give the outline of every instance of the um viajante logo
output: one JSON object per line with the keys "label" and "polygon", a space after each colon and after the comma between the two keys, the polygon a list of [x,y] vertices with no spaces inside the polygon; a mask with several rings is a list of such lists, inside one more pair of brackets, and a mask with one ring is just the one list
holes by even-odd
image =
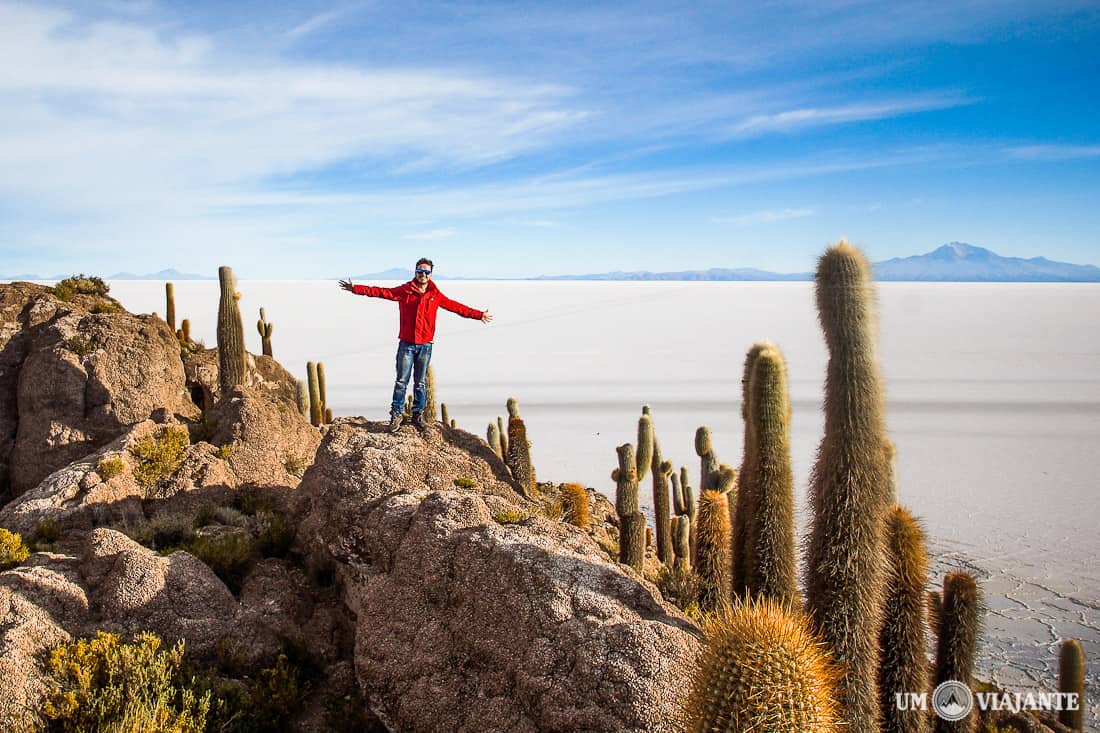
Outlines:
{"label": "um viajante logo", "polygon": [[939,718],[948,721],[964,720],[976,706],[983,711],[1008,711],[1016,713],[1023,711],[1071,711],[1079,709],[1080,701],[1077,693],[1018,693],[980,692],[975,695],[966,684],[951,679],[939,684],[931,694],[931,701],[927,692],[915,693],[909,692],[895,693],[895,704],[899,710],[927,710],[930,706]]}

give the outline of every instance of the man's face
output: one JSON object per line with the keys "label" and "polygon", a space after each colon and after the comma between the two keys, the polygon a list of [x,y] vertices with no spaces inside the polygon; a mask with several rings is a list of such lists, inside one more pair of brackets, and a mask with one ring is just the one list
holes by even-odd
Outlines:
{"label": "man's face", "polygon": [[418,284],[423,285],[427,283],[431,277],[432,267],[425,264],[416,266],[415,271],[415,280]]}

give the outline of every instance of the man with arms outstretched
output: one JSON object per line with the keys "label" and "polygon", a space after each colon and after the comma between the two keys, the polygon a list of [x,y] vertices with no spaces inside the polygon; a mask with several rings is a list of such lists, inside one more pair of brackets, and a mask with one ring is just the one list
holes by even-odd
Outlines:
{"label": "man with arms outstretched", "polygon": [[391,405],[389,431],[394,434],[402,425],[406,389],[411,375],[414,381],[412,423],[418,430],[423,431],[426,427],[423,412],[426,400],[425,380],[431,357],[437,310],[441,307],[464,317],[488,323],[493,319],[488,310],[479,311],[446,297],[431,281],[434,268],[433,262],[425,257],[416,262],[414,280],[393,288],[364,285],[355,285],[349,280],[339,280],[339,287],[355,294],[398,301],[400,315],[399,342],[396,357],[396,376]]}

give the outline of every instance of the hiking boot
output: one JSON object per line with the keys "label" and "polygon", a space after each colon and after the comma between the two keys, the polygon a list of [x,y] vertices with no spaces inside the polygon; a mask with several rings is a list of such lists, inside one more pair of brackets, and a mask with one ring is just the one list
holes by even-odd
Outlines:
{"label": "hiking boot", "polygon": [[392,414],[391,417],[388,428],[388,432],[392,434],[398,432],[403,422],[403,416],[400,414]]}
{"label": "hiking boot", "polygon": [[412,424],[418,431],[422,433],[426,431],[428,426],[426,421],[422,412],[414,413],[412,417]]}

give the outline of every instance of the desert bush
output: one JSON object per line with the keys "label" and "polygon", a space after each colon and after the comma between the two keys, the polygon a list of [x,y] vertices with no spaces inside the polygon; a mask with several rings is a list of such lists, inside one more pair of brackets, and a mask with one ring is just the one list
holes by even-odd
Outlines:
{"label": "desert bush", "polygon": [[271,731],[287,730],[289,721],[300,711],[311,688],[301,669],[285,655],[280,655],[273,665],[260,671],[253,682],[249,684],[234,680],[205,680],[205,685],[214,699],[206,730],[222,733],[264,733]]}
{"label": "desert bush", "polygon": [[21,535],[0,527],[0,570],[6,570],[22,563],[29,557],[30,552]]}
{"label": "desert bush", "polygon": [[248,516],[253,516],[260,512],[271,508],[271,501],[256,489],[251,487],[247,487],[237,490],[234,496],[233,507]]}
{"label": "desert bush", "polygon": [[243,532],[232,532],[216,537],[196,537],[187,545],[185,549],[209,566],[220,579],[235,593],[239,592],[246,572],[256,550],[252,538]]}
{"label": "desert bush", "polygon": [[88,338],[80,334],[76,334],[64,342],[67,349],[73,352],[78,356],[82,357],[90,353],[94,350],[94,345]]}
{"label": "desert bush", "polygon": [[225,460],[229,458],[232,454],[234,450],[234,446],[231,444],[224,444],[226,445],[219,446],[217,450],[217,454],[220,459]]}
{"label": "desert bush", "polygon": [[50,652],[45,665],[48,691],[41,711],[49,722],[47,730],[80,733],[95,731],[132,732],[202,733],[210,707],[210,693],[197,695],[183,674],[184,641],[180,642],[170,649],[160,650],[161,640],[153,634],[142,633],[131,643],[123,643],[118,635],[100,632],[90,639],[81,639],[55,647]]}
{"label": "desert bush", "polygon": [[454,479],[453,483],[456,487],[468,489],[474,488],[477,484],[476,480],[466,477],[459,477]]}
{"label": "desert bush", "polygon": [[295,535],[295,528],[284,513],[277,511],[262,510],[255,515],[255,525],[256,547],[263,556],[282,558],[286,556],[293,542]]}
{"label": "desert bush", "polygon": [[100,300],[94,304],[91,310],[92,314],[109,314],[122,312],[123,308],[115,302],[110,300]]}
{"label": "desert bush", "polygon": [[143,487],[152,488],[171,475],[178,469],[183,459],[183,450],[189,443],[188,432],[181,428],[166,428],[157,436],[145,436],[129,449],[136,460],[133,473],[136,479]]}
{"label": "desert bush", "polygon": [[680,567],[661,566],[658,573],[656,584],[665,600],[675,605],[682,610],[693,608],[698,609],[701,593],[701,582],[697,573],[693,570]]}
{"label": "desert bush", "polygon": [[70,301],[74,295],[79,294],[97,295],[102,296],[107,295],[110,289],[108,284],[101,278],[97,276],[85,277],[82,272],[78,275],[71,276],[60,281],[51,289],[54,295],[61,300]]}
{"label": "desert bush", "polygon": [[284,462],[284,467],[287,473],[300,478],[304,473],[309,464],[309,460],[306,456],[288,455]]}
{"label": "desert bush", "polygon": [[193,526],[198,528],[214,524],[246,528],[249,523],[248,518],[235,508],[215,505],[206,505],[201,508],[194,519]]}
{"label": "desert bush", "polygon": [[494,520],[501,524],[515,524],[520,523],[530,518],[530,513],[522,509],[514,507],[511,507],[497,511],[492,515]]}
{"label": "desert bush", "polygon": [[105,482],[125,472],[126,463],[118,456],[106,457],[100,460],[97,465],[96,472]]}
{"label": "desert bush", "polygon": [[161,514],[134,529],[124,528],[123,532],[140,544],[160,552],[178,549],[187,545],[194,536],[192,519],[185,514]]}

